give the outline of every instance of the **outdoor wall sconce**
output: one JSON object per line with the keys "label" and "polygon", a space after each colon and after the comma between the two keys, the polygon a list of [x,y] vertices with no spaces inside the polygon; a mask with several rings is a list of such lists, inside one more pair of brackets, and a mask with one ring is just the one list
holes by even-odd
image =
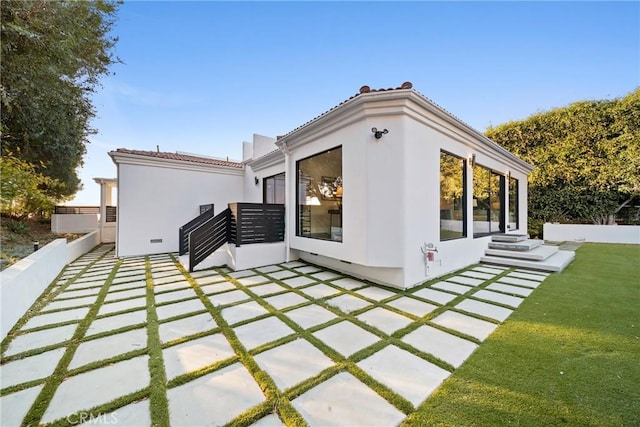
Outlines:
{"label": "outdoor wall sconce", "polygon": [[509,169],[506,173],[506,179],[509,180],[511,176],[511,173]]}
{"label": "outdoor wall sconce", "polygon": [[256,175],[254,178],[254,182],[256,186],[259,185],[259,179]]}
{"label": "outdoor wall sconce", "polygon": [[474,167],[476,160],[476,155],[474,154],[472,154],[468,159],[469,166],[472,168]]}
{"label": "outdoor wall sconce", "polygon": [[389,132],[387,129],[379,130],[375,127],[374,126],[371,130],[374,135],[376,139],[381,139],[383,134],[388,134]]}

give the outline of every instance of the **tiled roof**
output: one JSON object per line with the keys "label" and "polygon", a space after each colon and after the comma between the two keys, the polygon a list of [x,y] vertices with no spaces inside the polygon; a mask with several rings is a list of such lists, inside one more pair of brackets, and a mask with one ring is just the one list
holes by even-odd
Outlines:
{"label": "tiled roof", "polygon": [[196,163],[237,168],[243,168],[243,163],[219,159],[182,154],[156,151],[133,150],[121,148],[119,148],[115,151],[119,153],[151,157],[159,159],[177,160]]}
{"label": "tiled roof", "polygon": [[299,126],[284,135],[277,136],[278,140],[295,132],[327,114],[362,94],[378,92],[382,92],[400,90],[411,90],[450,116],[469,127],[471,127],[459,118],[443,108],[421,93],[413,89],[413,84],[410,82],[404,82],[401,86],[394,88],[388,88],[372,89],[368,86],[362,86],[359,91],[359,92],[314,118]]}

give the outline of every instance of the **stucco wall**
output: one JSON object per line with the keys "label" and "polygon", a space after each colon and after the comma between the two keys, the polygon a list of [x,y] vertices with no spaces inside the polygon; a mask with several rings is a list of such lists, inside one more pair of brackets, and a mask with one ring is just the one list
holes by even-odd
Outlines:
{"label": "stucco wall", "polygon": [[606,243],[640,244],[640,226],[626,225],[607,225],[585,224],[559,224],[545,223],[543,227],[543,236],[545,240],[554,241],[572,241],[576,240],[580,241]]}
{"label": "stucco wall", "polygon": [[[216,214],[226,208],[229,203],[243,200],[243,178],[241,174],[231,174],[143,165],[120,164],[118,175],[119,182],[118,205],[117,255],[122,256],[174,252],[178,250],[178,230],[180,226],[197,216],[201,205],[214,203]],[[151,244],[152,240],[161,242]]]}
{"label": "stucco wall", "polygon": [[98,214],[52,214],[51,221],[51,231],[54,233],[87,233],[98,229]]}
{"label": "stucco wall", "polygon": [[1,308],[0,339],[4,339],[8,332],[33,304],[36,300],[55,278],[67,263],[68,257],[66,239],[62,238],[53,241],[0,273],[0,302]]}

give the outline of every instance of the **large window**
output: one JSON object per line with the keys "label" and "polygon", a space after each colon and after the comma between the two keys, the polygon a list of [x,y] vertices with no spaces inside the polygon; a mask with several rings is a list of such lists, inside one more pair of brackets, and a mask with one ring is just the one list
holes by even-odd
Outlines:
{"label": "large window", "polygon": [[273,204],[285,204],[285,173],[280,174],[265,178],[263,181],[263,202]]}
{"label": "large window", "polygon": [[474,237],[495,233],[505,232],[505,215],[503,202],[505,193],[505,177],[483,166],[476,165],[473,170],[473,227]]}
{"label": "large window", "polygon": [[342,200],[343,192],[342,169],[342,150],[340,146],[327,151],[299,161],[296,166],[297,180],[297,236],[342,242]]}
{"label": "large window", "polygon": [[519,229],[519,214],[518,201],[519,197],[518,188],[518,180],[510,177],[509,180],[509,207],[508,230],[515,230]]}
{"label": "large window", "polygon": [[465,182],[466,161],[463,159],[443,151],[440,155],[440,240],[444,240],[453,239],[466,236]]}

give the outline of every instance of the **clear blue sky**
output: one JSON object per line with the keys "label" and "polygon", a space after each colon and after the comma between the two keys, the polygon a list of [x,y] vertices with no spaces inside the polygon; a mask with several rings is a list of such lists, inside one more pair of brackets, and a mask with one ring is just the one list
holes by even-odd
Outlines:
{"label": "clear blue sky", "polygon": [[481,132],[491,125],[496,125],[581,100],[622,97],[640,85],[640,2],[210,2],[129,2],[122,4],[114,31],[119,40],[115,51],[124,63],[116,65],[93,100],[99,117],[92,124],[100,132],[92,138],[81,174],[85,189],[69,204],[98,204],[99,190],[92,177],[116,177],[116,169],[106,152],[118,148],[171,151],[182,151],[240,159],[242,141],[250,141],[254,132],[273,137],[284,134],[353,95],[365,84],[373,88],[396,87],[405,81],[412,81],[414,88]]}

